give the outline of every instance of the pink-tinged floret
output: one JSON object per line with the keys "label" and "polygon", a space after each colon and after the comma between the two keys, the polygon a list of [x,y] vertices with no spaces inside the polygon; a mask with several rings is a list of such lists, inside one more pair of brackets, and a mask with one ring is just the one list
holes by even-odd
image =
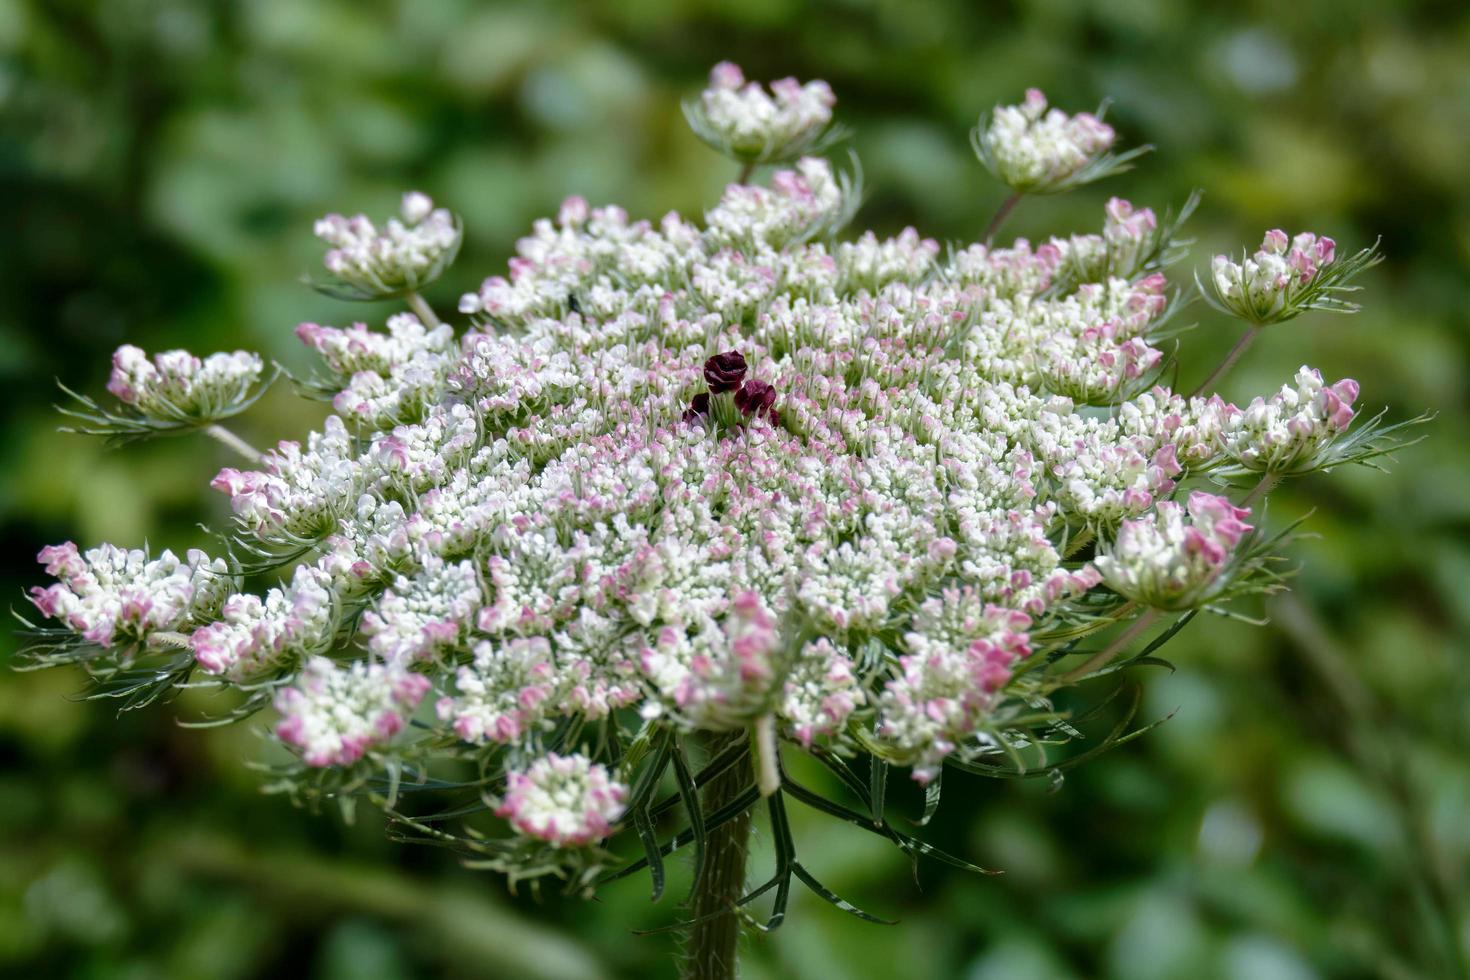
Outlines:
{"label": "pink-tinged floret", "polygon": [[627,787],[614,779],[605,766],[592,762],[581,754],[564,756],[551,753],[538,759],[523,771],[513,770],[506,774],[506,789],[495,814],[508,820],[516,831],[526,836],[544,841],[556,847],[579,847],[594,844],[610,835],[621,814],[628,792]]}
{"label": "pink-tinged floret", "polygon": [[383,746],[404,729],[406,723],[431,686],[429,677],[387,665],[358,662],[342,668],[322,656],[309,659],[295,686],[281,689],[274,702],[282,716],[275,733],[285,742],[301,751],[303,760],[310,766],[349,766],[361,759],[369,750]]}

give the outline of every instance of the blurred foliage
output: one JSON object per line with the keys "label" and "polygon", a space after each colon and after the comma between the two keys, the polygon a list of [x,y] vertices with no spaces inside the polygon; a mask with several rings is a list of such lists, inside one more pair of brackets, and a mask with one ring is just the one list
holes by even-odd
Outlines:
{"label": "blurred foliage", "polygon": [[[1303,361],[1362,381],[1364,406],[1388,403],[1395,418],[1437,409],[1427,442],[1402,453],[1390,476],[1362,471],[1287,487],[1273,499],[1273,525],[1312,510],[1296,595],[1270,610],[1271,628],[1201,620],[1170,647],[1180,671],[1143,677],[1147,719],[1178,713],[1151,735],[1076,771],[1063,787],[951,777],[931,833],[938,844],[1007,872],[983,879],[925,864],[915,881],[900,857],[866,834],[797,825],[804,860],[830,886],[900,926],[867,926],[807,897],[780,933],[748,942],[750,978],[1250,978],[1453,977],[1450,930],[1469,947],[1470,787],[1470,432],[1466,365],[1470,363],[1470,184],[1470,7],[1449,2],[1078,0],[983,5],[954,0],[639,0],[489,4],[458,0],[34,0],[0,0],[0,380],[10,393],[0,425],[0,514],[10,595],[39,578],[30,556],[47,541],[194,544],[225,509],[203,486],[223,460],[214,444],[177,440],[116,452],[54,431],[52,379],[96,393],[115,344],[257,349],[297,367],[306,361],[290,334],[297,321],[382,320],[385,308],[350,308],[313,294],[297,281],[318,260],[309,221],[326,210],[390,212],[401,190],[417,186],[463,214],[468,235],[460,263],[429,295],[442,308],[503,264],[517,236],[571,192],[647,215],[708,207],[731,170],[685,130],[678,104],[719,58],[738,60],[752,77],[823,77],[832,82],[870,188],[860,225],[891,233],[909,222],[939,239],[972,240],[1002,196],[972,157],[965,137],[981,111],[1033,84],[1075,109],[1109,96],[1124,138],[1158,147],[1137,171],[1073,195],[1025,202],[1007,231],[1036,237],[1100,225],[1102,200],[1114,192],[1160,209],[1203,187],[1194,261],[1256,241],[1267,226],[1324,231],[1353,249],[1381,235],[1389,261],[1369,276],[1360,316],[1314,315],[1269,331],[1226,385],[1227,396],[1276,387]],[[0,680],[0,974],[105,978],[671,975],[672,939],[628,934],[672,921],[674,902],[653,906],[636,877],[589,904],[506,896],[499,880],[465,871],[434,851],[387,844],[378,821],[303,813],[259,792],[257,729],[181,731],[172,718],[201,711],[189,701],[123,716],[66,700],[79,679],[51,673]],[[240,423],[252,442],[297,436],[319,419],[280,388]],[[1197,304],[1181,371],[1199,378],[1235,339],[1235,328]]]}

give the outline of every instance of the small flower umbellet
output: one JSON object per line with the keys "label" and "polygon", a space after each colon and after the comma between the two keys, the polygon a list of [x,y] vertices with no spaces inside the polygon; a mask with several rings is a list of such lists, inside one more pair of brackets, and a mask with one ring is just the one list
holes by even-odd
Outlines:
{"label": "small flower umbellet", "polygon": [[207,420],[226,417],[247,399],[261,376],[264,364],[258,355],[242,351],[213,354],[203,360],[183,350],[165,351],[150,360],[144,351],[132,345],[124,345],[116,351],[107,390],[125,404],[147,417],[164,421]]}
{"label": "small flower umbellet", "polygon": [[274,705],[282,717],[275,732],[286,743],[299,749],[308,764],[316,766],[349,766],[361,759],[368,750],[385,744],[401,731],[431,685],[428,677],[388,665],[358,662],[341,669],[326,657],[313,657],[304,664],[297,684],[277,693]]}
{"label": "small flower umbellet", "polygon": [[1236,507],[1227,498],[1198,491],[1191,493],[1186,506],[1170,501],[1159,502],[1151,518],[1123,521],[1113,542],[1093,561],[1105,584],[1118,593],[1145,606],[1166,610],[1185,610],[1206,604],[1229,584],[1229,568],[1236,549],[1252,526],[1243,522],[1250,509]]}
{"label": "small flower umbellet", "polygon": [[321,291],[346,299],[386,299],[404,296],[421,289],[436,280],[457,255],[463,234],[457,218],[446,209],[436,207],[428,196],[418,191],[403,195],[399,216],[389,219],[380,227],[362,213],[349,218],[333,213],[318,220],[313,228],[317,237],[331,247],[322,261],[332,278],[316,284]]}
{"label": "small flower umbellet", "polygon": [[[926,855],[971,869],[889,821],[883,791],[890,768],[906,769],[934,813],[946,769],[999,777],[1050,770],[1049,747],[1078,736],[1055,692],[1133,662],[1122,655],[1163,617],[1185,618],[1278,585],[1268,541],[1247,525],[1248,506],[1283,477],[1374,459],[1392,447],[1394,427],[1355,421],[1358,384],[1303,368],[1292,385],[1239,407],[1206,389],[1184,396],[1165,383],[1174,297],[1165,269],[1183,254],[1178,218],[1110,199],[1101,233],[941,248],[916,230],[838,240],[858,197],[826,160],[807,155],[830,135],[832,95],[823,83],[752,86],[724,64],[689,114],[711,143],[745,163],[789,161],[763,184],[732,183],[699,223],[672,212],[656,223],[573,197],[520,241],[507,269],[460,298],[460,334],[411,291],[440,272],[458,247],[459,224],[421,195],[405,197],[402,220],[323,219],[329,266],[352,297],[401,295],[412,309],[374,327],[300,324],[296,335],[323,360],[300,390],[333,405],[319,430],[219,470],[212,482],[234,515],[223,558],[57,545],[39,555],[55,584],[34,589],[33,664],[79,663],[134,707],[184,684],[230,689],[242,698],[231,718],[274,706],[280,785],[309,800],[366,798],[386,808],[402,833],[448,846],[515,881],[558,876],[576,893],[646,866],[659,893],[665,855],[693,845],[699,930],[770,888],[777,894],[767,928],[781,922],[793,879],[850,912],[798,859],[785,808],[794,800]],[[985,162],[1017,193],[1050,193],[1097,179],[1131,161],[1100,116],[1062,114],[1033,90],[1023,105],[999,108],[975,140]],[[238,402],[260,371],[249,355],[145,357],[124,347],[110,387],[134,416],[180,410],[193,425]],[[1248,271],[1222,270],[1256,318],[1330,307],[1346,266],[1327,239],[1278,237]],[[778,874],[749,895],[710,895],[709,881],[742,882],[750,811],[765,801]],[[812,790],[785,765],[799,751],[865,802],[866,813]],[[399,790],[410,783],[460,821],[416,819]],[[602,843],[633,829],[642,853],[625,863]],[[702,960],[699,976],[723,976],[729,949]],[[688,827],[667,837],[658,818],[678,807]]]}
{"label": "small flower umbellet", "polygon": [[790,163],[803,156],[819,153],[842,135],[832,124],[832,111],[836,98],[826,81],[799,82],[791,77],[771,82],[768,89],[755,82],[747,82],[739,66],[723,61],[711,70],[708,85],[698,97],[685,102],[684,111],[691,128],[706,144],[740,163]]}
{"label": "small flower umbellet", "polygon": [[57,620],[89,642],[101,648],[130,647],[146,642],[156,633],[176,633],[211,621],[235,586],[227,562],[192,549],[182,561],[167,549],[154,559],[140,549],[125,550],[106,544],[82,553],[73,542],[43,548],[37,558],[58,581],[47,587],[32,587],[29,598],[44,616]]}
{"label": "small flower umbellet", "polygon": [[141,348],[126,344],[116,349],[106,390],[117,400],[117,407],[108,407],[63,387],[76,405],[59,409],[77,424],[65,430],[105,436],[117,444],[207,429],[246,410],[261,396],[275,376],[261,381],[265,363],[259,355],[244,351],[214,353],[201,359],[185,350],[170,350],[150,357]]}
{"label": "small flower umbellet", "polygon": [[1139,147],[1120,153],[1112,153],[1117,137],[1113,128],[1102,120],[1103,111],[1070,115],[1057,108],[1049,108],[1047,99],[1039,89],[1028,89],[1021,105],[998,106],[972,135],[972,143],[982,163],[1000,181],[1015,192],[1025,194],[1053,194],[1086,184],[1128,168],[1134,159],[1151,148]]}
{"label": "small flower umbellet", "polygon": [[578,847],[598,842],[609,836],[622,812],[629,788],[613,778],[606,767],[579,754],[566,756],[551,753],[533,762],[525,771],[511,771],[507,776],[506,791],[496,810],[497,815],[507,818],[516,831],[559,847]]}
{"label": "small flower umbellet", "polygon": [[1199,195],[1195,194],[1189,197],[1177,213],[1166,212],[1162,221],[1151,208],[1137,208],[1129,201],[1115,197],[1105,204],[1105,222],[1101,233],[1079,234],[1051,241],[1058,254],[1056,277],[1059,283],[1074,286],[1081,283],[1102,282],[1115,278],[1130,280],[1162,270],[1182,258],[1187,251],[1188,241],[1179,237],[1179,229],[1198,205]]}
{"label": "small flower umbellet", "polygon": [[1355,312],[1359,307],[1341,296],[1359,289],[1351,280],[1382,260],[1376,244],[1344,258],[1338,256],[1335,240],[1306,231],[1290,239],[1285,232],[1275,228],[1266,233],[1260,249],[1237,262],[1222,254],[1214,257],[1209,274],[1211,292],[1203,293],[1213,306],[1256,327],[1291,320],[1308,311]]}

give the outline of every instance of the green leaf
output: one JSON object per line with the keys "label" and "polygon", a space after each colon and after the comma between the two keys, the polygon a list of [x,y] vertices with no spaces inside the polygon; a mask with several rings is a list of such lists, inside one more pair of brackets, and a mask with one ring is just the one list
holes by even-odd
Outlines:
{"label": "green leaf", "polygon": [[[733,800],[706,817],[705,828],[707,833],[711,833],[748,809],[760,798],[759,789],[752,784]],[[646,856],[605,875],[599,880],[599,884],[621,879],[635,873],[648,865],[649,861]],[[693,834],[688,830],[680,832],[659,848],[659,856],[665,856],[693,841]]]}
{"label": "green leaf", "polygon": [[[693,777],[695,786],[701,788],[739,762],[749,752],[749,742],[742,741],[728,747],[713,758]],[[656,817],[672,809],[682,801],[681,793],[674,792],[649,809],[650,817]]]}
{"label": "green leaf", "polygon": [[688,815],[694,846],[694,873],[690,888],[691,896],[697,890],[706,869],[707,835],[704,825],[703,812],[696,783],[690,772],[687,759],[681,745],[675,744],[672,756],[673,766],[678,786],[678,791]]}
{"label": "green leaf", "polygon": [[804,866],[797,862],[792,867],[794,874],[815,894],[834,906],[859,918],[874,923],[886,925],[896,925],[898,921],[884,919],[867,912],[845,900],[822,885]]}
{"label": "green leaf", "polygon": [[889,768],[888,764],[875,756],[870,758],[869,783],[869,805],[875,823],[881,824],[885,807],[886,788]]}
{"label": "green leaf", "polygon": [[646,861],[649,868],[652,885],[651,901],[656,902],[662,897],[665,881],[661,849],[645,808],[641,807],[631,811],[633,822],[644,848]]}
{"label": "green leaf", "polygon": [[926,826],[935,814],[941,799],[943,774],[941,769],[924,788],[924,805],[922,815],[918,821],[911,821],[917,826]]}

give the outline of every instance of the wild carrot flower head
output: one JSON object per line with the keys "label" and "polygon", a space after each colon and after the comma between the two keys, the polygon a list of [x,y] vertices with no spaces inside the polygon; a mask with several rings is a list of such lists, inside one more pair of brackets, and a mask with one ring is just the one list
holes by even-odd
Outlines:
{"label": "wild carrot flower head", "polygon": [[[1203,481],[1290,474],[1373,457],[1383,449],[1353,424],[1357,385],[1303,368],[1292,385],[1238,407],[1217,396],[1183,397],[1165,383],[1178,220],[1112,198],[1100,234],[941,247],[917,230],[836,238],[856,204],[855,183],[807,152],[830,132],[832,97],[824,83],[748,85],[734,65],[718,65],[690,116],[703,137],[742,160],[790,161],[763,184],[731,184],[700,221],[671,213],[654,222],[573,196],[520,240],[507,267],[461,297],[462,325],[439,325],[420,302],[377,327],[300,324],[296,334],[323,362],[299,387],[333,406],[319,429],[215,475],[233,520],[226,558],[59,545],[40,554],[55,583],[32,591],[50,650],[113,677],[136,655],[166,662],[136,684],[174,677],[242,689],[247,710],[274,704],[294,786],[326,796],[450,771],[516,831],[509,842],[432,830],[511,875],[585,870],[608,857],[595,846],[625,820],[652,834],[653,794],[668,766],[687,778],[686,735],[712,732],[756,761],[753,796],[801,792],[781,771],[781,741],[846,777],[845,756],[869,754],[875,781],[893,764],[932,789],[947,764],[985,772],[1063,729],[1048,699],[1067,679],[1060,652],[1140,605],[1183,612],[1221,601],[1255,573],[1244,508],[1195,488]],[[1032,90],[1021,105],[998,108],[975,140],[984,161],[1016,192],[1053,192],[1098,178],[1131,160],[1097,114],[1065,115]],[[366,299],[405,294],[437,275],[459,246],[458,222],[419,194],[381,228],[361,216],[319,222],[338,293]],[[252,383],[261,365],[248,355],[145,355],[123,347],[110,387],[135,410],[207,411]],[[1281,316],[1346,287],[1330,240],[1271,234],[1248,272],[1226,270],[1223,299]],[[248,591],[246,575],[280,568],[280,578]],[[1261,284],[1234,296],[1230,282]]]}

